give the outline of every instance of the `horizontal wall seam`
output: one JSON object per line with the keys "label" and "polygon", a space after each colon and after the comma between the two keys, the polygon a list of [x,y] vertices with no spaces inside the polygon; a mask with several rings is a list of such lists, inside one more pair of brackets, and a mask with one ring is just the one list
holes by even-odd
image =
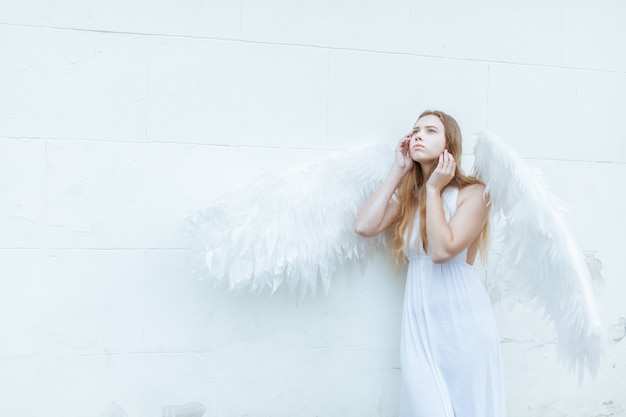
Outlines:
{"label": "horizontal wall seam", "polygon": [[118,247],[106,248],[84,247],[28,247],[13,246],[9,247],[0,247],[0,252],[17,250],[24,251],[44,251],[51,252],[70,251],[113,252],[142,252],[146,251],[159,252],[188,252],[192,250],[184,247],[174,248],[157,248],[153,247],[141,248],[130,248]]}
{"label": "horizontal wall seam", "polygon": [[297,47],[328,50],[355,52],[361,52],[399,56],[407,56],[445,60],[482,63],[491,63],[524,66],[542,68],[548,68],[606,73],[626,74],[625,71],[568,66],[526,63],[521,62],[493,60],[470,58],[463,58],[434,55],[427,55],[404,52],[384,51],[361,48],[352,48],[325,46],[310,44],[302,44],[283,42],[278,42],[258,41],[241,39],[186,35],[180,34],[167,34],[132,32],[116,31],[100,29],[91,29],[64,27],[31,25],[0,22],[0,26],[69,31],[109,34],[113,35],[158,37],[203,40],[275,46]]}
{"label": "horizontal wall seam", "polygon": [[[300,151],[321,151],[340,152],[353,148],[320,148],[300,147],[247,145],[207,143],[180,141],[139,140],[139,141],[107,139],[73,138],[32,137],[16,137],[5,135],[0,138],[0,143],[4,140],[24,140],[56,142],[69,142],[84,143],[91,142],[117,144],[149,145],[196,146],[222,148],[234,148],[252,150],[277,150]],[[522,159],[528,161],[557,161],[561,162],[607,164],[626,165],[626,161],[589,160],[579,159],[569,159],[545,157],[525,156],[521,156]],[[465,156],[474,156],[474,151],[462,153]],[[369,144],[374,144],[378,142],[373,141]]]}

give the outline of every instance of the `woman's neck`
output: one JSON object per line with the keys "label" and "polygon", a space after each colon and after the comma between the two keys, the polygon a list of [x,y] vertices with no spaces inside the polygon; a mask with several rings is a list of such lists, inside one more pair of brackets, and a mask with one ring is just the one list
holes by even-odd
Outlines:
{"label": "woman's neck", "polygon": [[418,169],[421,169],[422,176],[424,184],[427,182],[435,166],[437,161],[432,161],[434,162],[430,162],[418,163]]}

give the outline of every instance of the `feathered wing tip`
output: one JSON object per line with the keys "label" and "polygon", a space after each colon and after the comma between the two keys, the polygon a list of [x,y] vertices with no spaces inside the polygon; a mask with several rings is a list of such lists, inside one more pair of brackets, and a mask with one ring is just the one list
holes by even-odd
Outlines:
{"label": "feathered wing tip", "polygon": [[262,176],[223,195],[211,206],[195,214],[187,223],[187,231],[191,238],[194,249],[205,259],[206,275],[216,281],[216,285],[227,281],[230,290],[261,291],[268,288],[273,292],[285,282],[293,292],[297,287],[302,297],[309,291],[315,294],[319,278],[328,292],[331,277],[338,267],[349,262],[366,260],[375,250],[385,246],[384,235],[367,240],[354,233],[354,223],[359,210],[388,174],[393,162],[393,150],[381,143],[342,152],[272,175]]}
{"label": "feathered wing tip", "polygon": [[606,339],[591,286],[590,274],[583,255],[577,246],[562,213],[562,205],[548,189],[540,175],[530,167],[505,144],[490,132],[481,132],[476,140],[473,174],[484,183],[492,205],[492,214],[502,214],[505,220],[502,230],[501,262],[509,269],[512,276],[543,309],[546,316],[554,325],[557,336],[557,348],[568,367],[578,373],[582,381],[585,367],[594,377],[599,369]]}

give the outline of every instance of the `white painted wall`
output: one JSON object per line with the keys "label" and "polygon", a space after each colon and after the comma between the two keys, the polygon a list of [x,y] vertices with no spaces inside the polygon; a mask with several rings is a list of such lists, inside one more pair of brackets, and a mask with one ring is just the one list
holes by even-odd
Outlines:
{"label": "white painted wall", "polygon": [[[96,1],[0,0],[0,351],[0,414],[15,416],[100,416],[113,401],[130,416],[158,416],[164,406],[197,401],[206,407],[206,416],[395,416],[397,411],[399,366],[398,347],[402,278],[395,276],[387,258],[377,258],[364,274],[345,270],[336,277],[330,294],[301,300],[281,292],[274,296],[236,296],[215,290],[192,274],[180,226],[186,215],[209,204],[215,196],[250,177],[375,139],[400,137],[424,108],[440,108],[456,116],[467,136],[488,126],[533,164],[543,169],[552,188],[569,206],[568,218],[583,249],[601,259],[605,283],[597,288],[604,322],[616,340],[623,338],[626,318],[623,194],[626,184],[626,48],[626,3],[619,0],[585,1],[494,0],[421,2],[414,0],[329,1],[127,0]],[[576,378],[557,363],[551,333],[516,295],[506,294],[493,304],[500,323],[510,416],[618,416],[626,410],[626,346],[622,340],[610,347],[601,375],[578,386]]]}

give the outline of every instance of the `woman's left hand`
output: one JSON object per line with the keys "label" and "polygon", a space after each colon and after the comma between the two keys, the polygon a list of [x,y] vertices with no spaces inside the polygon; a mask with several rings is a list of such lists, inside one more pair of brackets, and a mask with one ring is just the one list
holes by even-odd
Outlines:
{"label": "woman's left hand", "polygon": [[434,171],[429,178],[427,182],[427,187],[440,191],[453,179],[456,169],[456,164],[452,155],[445,149],[443,153],[439,157],[438,163]]}

